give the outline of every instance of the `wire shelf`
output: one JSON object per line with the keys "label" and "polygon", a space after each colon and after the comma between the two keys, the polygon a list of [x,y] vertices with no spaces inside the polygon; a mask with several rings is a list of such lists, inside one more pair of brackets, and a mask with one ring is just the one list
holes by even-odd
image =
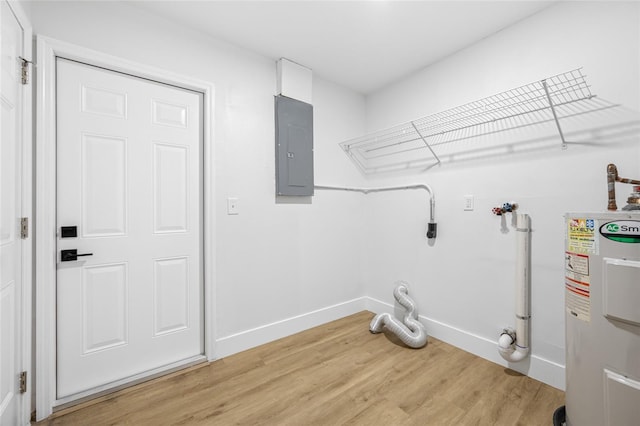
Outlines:
{"label": "wire shelf", "polygon": [[364,174],[418,167],[430,167],[441,163],[441,156],[460,151],[445,146],[451,143],[544,123],[555,123],[564,149],[566,145],[559,120],[617,106],[598,99],[592,93],[580,68],[576,69],[428,116],[340,143],[341,147]]}

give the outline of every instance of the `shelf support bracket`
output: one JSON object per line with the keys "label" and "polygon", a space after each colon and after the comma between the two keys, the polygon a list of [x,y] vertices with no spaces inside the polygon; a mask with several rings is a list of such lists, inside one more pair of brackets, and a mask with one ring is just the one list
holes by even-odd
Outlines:
{"label": "shelf support bracket", "polygon": [[545,91],[547,99],[555,121],[562,143],[561,147],[562,147],[563,151],[567,149],[567,144],[561,127],[559,121],[552,99],[549,92],[548,86],[546,80],[542,80],[541,82]]}
{"label": "shelf support bracket", "polygon": [[435,164],[441,164],[441,162],[439,158],[433,150],[430,145],[425,138],[418,129],[414,122],[412,121],[411,120],[411,124],[415,130],[418,136],[419,136],[426,146],[430,151],[436,160],[438,162]]}

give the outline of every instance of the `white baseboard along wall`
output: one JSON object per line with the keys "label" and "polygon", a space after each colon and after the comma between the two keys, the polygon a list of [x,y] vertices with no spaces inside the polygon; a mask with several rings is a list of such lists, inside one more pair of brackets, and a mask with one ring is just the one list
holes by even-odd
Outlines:
{"label": "white baseboard along wall", "polygon": [[[264,325],[217,339],[215,358],[219,359],[341,318],[366,310],[376,313],[389,312],[394,312],[394,306],[376,299],[365,296]],[[499,354],[497,348],[497,342],[468,332],[425,316],[420,314],[419,319],[425,326],[428,335],[485,359],[514,370],[561,390],[565,390],[565,375],[564,366],[539,357],[532,353],[528,361],[517,363],[507,363]],[[363,324],[363,333],[368,333],[368,324]],[[423,350],[429,350],[428,344]]]}

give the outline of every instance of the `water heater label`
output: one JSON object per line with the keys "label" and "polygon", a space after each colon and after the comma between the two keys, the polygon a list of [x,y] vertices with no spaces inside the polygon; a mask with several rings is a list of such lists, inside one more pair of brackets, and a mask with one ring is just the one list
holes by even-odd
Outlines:
{"label": "water heater label", "polygon": [[566,251],[565,254],[565,269],[567,274],[585,276],[589,276],[589,256],[570,252]]}
{"label": "water heater label", "polygon": [[589,256],[582,254],[567,251],[565,254],[565,308],[568,313],[576,318],[586,322],[590,322],[590,311],[591,307],[590,290]]}
{"label": "water heater label", "polygon": [[640,243],[640,221],[626,220],[624,221],[615,221],[604,223],[599,229],[600,234],[607,239],[623,243]]}
{"label": "water heater label", "polygon": [[598,255],[598,239],[596,233],[596,223],[595,219],[585,218],[571,218],[567,220],[567,250],[577,253],[591,254]]}

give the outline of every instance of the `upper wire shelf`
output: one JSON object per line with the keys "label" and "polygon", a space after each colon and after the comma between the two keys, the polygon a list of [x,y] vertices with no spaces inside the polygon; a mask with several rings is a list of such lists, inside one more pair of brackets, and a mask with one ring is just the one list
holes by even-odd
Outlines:
{"label": "upper wire shelf", "polygon": [[617,106],[598,99],[593,95],[581,69],[575,69],[447,110],[399,125],[340,143],[341,148],[365,174],[414,167],[430,167],[441,163],[441,156],[447,154],[446,145],[455,142],[542,123],[555,123],[562,142],[562,148],[566,148],[566,142],[559,120]]}

